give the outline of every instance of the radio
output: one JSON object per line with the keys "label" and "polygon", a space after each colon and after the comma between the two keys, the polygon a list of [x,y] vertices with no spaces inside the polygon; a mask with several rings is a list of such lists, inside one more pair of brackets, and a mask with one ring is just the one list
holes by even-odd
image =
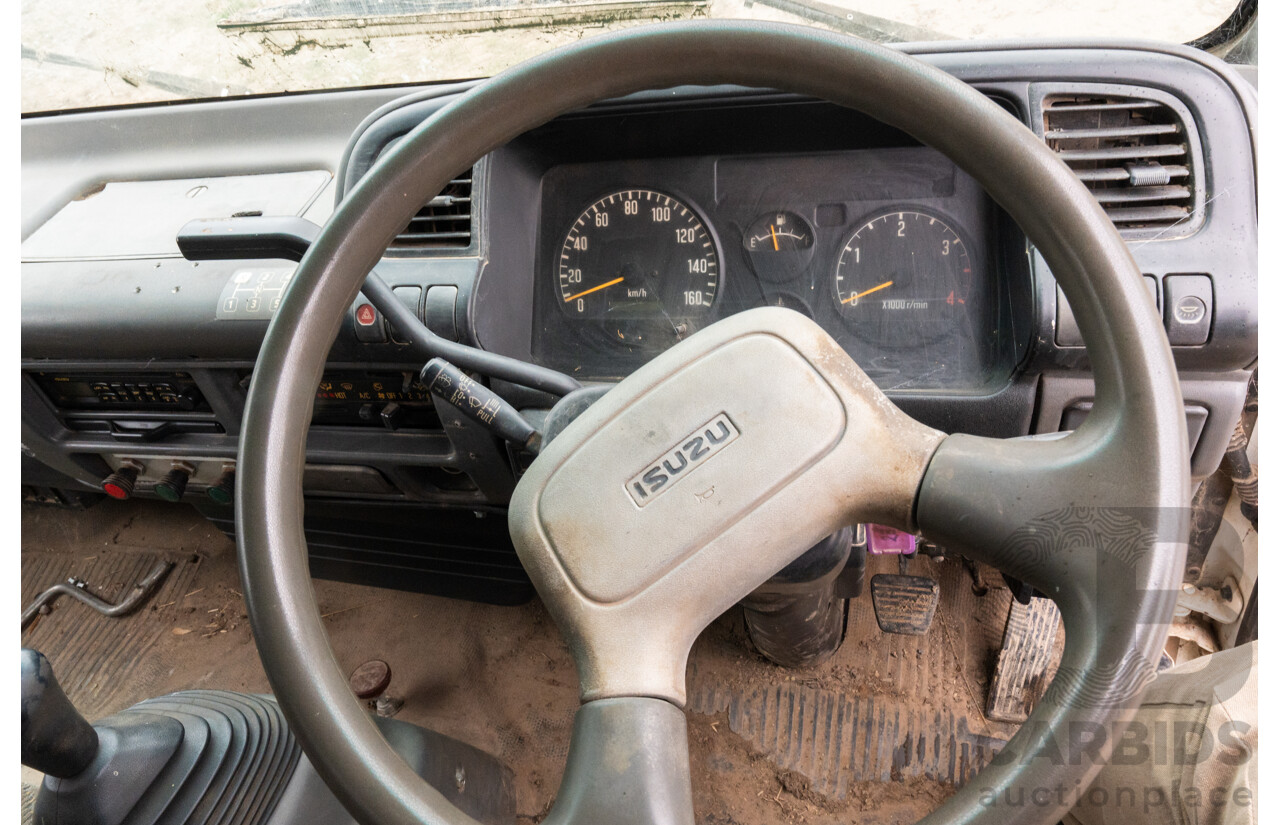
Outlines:
{"label": "radio", "polygon": [[40,388],[59,409],[91,411],[167,411],[208,412],[210,408],[189,374],[182,372],[144,372],[66,373],[32,372],[32,376]]}

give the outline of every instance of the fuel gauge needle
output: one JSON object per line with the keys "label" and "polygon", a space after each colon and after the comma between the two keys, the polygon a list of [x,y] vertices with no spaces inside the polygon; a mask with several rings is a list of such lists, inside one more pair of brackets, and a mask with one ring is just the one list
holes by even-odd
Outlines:
{"label": "fuel gauge needle", "polygon": [[568,303],[585,296],[604,289],[623,281],[625,277],[619,277],[591,288],[565,298],[563,302]]}
{"label": "fuel gauge needle", "polygon": [[775,251],[779,251],[779,246],[775,229],[771,223],[770,228],[770,232],[773,244]]}
{"label": "fuel gauge needle", "polygon": [[890,280],[858,293],[855,293],[848,298],[844,299],[841,303],[848,303],[870,294],[889,287],[893,285],[894,281]]}

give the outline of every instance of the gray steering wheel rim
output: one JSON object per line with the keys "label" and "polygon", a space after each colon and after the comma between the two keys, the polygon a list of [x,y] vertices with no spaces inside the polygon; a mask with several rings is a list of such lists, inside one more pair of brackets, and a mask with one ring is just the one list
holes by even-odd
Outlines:
{"label": "gray steering wheel rim", "polygon": [[[524,132],[566,111],[641,90],[691,84],[776,88],[823,98],[861,110],[946,153],[1011,214],[1045,257],[1070,301],[1086,342],[1096,381],[1095,409],[1084,427],[1045,454],[1015,443],[953,437],[942,444],[921,488],[918,520],[922,530],[986,557],[1017,565],[1017,556],[981,548],[1009,531],[1011,517],[979,519],[978,529],[958,529],[947,519],[965,512],[967,500],[948,478],[977,476],[979,497],[992,501],[1035,482],[1029,475],[1012,485],[1002,478],[1000,461],[984,472],[981,460],[988,450],[1006,451],[1011,469],[1021,453],[1056,456],[1056,469],[1080,486],[1103,465],[1116,476],[1104,489],[1126,491],[1126,506],[1158,509],[1179,507],[1187,487],[1187,450],[1173,358],[1132,257],[1104,213],[1071,172],[1024,126],[972,88],[935,68],[881,46],[804,27],[720,22],[651,26],[593,39],[524,63],[479,86],[406,136],[343,200],[301,263],[263,342],[246,404],[237,473],[236,509],[239,561],[248,610],[267,675],[294,733],[320,774],[358,820],[365,823],[469,822],[418,778],[389,747],[352,694],[331,651],[310,584],[302,516],[301,479],[314,392],[345,311],[400,226],[455,173]],[[1140,615],[1111,610],[1109,637],[1085,642],[1073,661],[1095,665],[1118,646],[1151,656],[1168,620],[1166,606],[1148,604]],[[1046,815],[1045,809],[1023,810],[1020,817],[979,803],[979,782],[970,782],[928,819],[1003,822]],[[1138,577],[1146,593],[1172,587],[1177,558],[1162,561],[1154,544],[1141,554]],[[1089,779],[1100,766],[1056,772],[1026,759],[1001,768],[999,785],[1054,776]],[[1099,608],[1106,582],[1077,598]],[[1053,726],[1066,719],[1047,710]],[[1082,693],[1068,691],[1066,707]]]}

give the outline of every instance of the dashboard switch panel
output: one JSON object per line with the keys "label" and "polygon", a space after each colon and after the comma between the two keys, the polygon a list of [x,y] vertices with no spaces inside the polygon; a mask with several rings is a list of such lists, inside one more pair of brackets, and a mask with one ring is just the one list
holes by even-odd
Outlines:
{"label": "dashboard switch panel", "polygon": [[352,312],[356,339],[363,343],[386,343],[387,337],[384,322],[380,312],[371,304],[366,301],[361,300],[353,307]]}
{"label": "dashboard switch panel", "polygon": [[425,305],[425,323],[430,331],[446,340],[457,341],[458,335],[455,312],[457,304],[458,290],[457,286],[432,286],[427,289]]}
{"label": "dashboard switch panel", "polygon": [[1170,275],[1164,279],[1165,303],[1165,322],[1170,344],[1174,346],[1199,346],[1207,343],[1211,329],[1213,313],[1213,285],[1210,276],[1202,274]]}
{"label": "dashboard switch panel", "polygon": [[[421,320],[422,316],[421,306],[422,288],[417,286],[396,286],[393,290],[396,297],[417,317]],[[407,344],[408,340],[399,331],[391,327],[391,337],[393,342],[399,344]]]}
{"label": "dashboard switch panel", "polygon": [[[1073,313],[1062,290],[1058,286],[1057,291],[1056,329],[1055,342],[1060,347],[1084,347],[1084,341]],[[1153,303],[1159,312],[1161,306],[1159,284],[1157,278],[1151,275],[1144,275],[1144,283],[1151,295]]]}
{"label": "dashboard switch panel", "polygon": [[428,388],[418,380],[413,372],[398,372],[386,371],[368,372],[343,370],[325,373],[317,389],[312,425],[329,426],[424,430],[439,430],[440,424]]}

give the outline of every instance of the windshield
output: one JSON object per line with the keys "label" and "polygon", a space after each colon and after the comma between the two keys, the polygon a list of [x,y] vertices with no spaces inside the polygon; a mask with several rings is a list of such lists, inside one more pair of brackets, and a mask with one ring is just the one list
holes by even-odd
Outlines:
{"label": "windshield", "polygon": [[89,5],[80,0],[24,0],[22,11],[22,106],[28,112],[170,100],[422,82],[489,76],[537,54],[597,33],[658,21],[697,18],[743,18],[804,24],[845,32],[883,42],[958,39],[1112,36],[1189,42],[1215,29],[1234,12],[1239,0],[805,0],[337,0],[119,0]]}

